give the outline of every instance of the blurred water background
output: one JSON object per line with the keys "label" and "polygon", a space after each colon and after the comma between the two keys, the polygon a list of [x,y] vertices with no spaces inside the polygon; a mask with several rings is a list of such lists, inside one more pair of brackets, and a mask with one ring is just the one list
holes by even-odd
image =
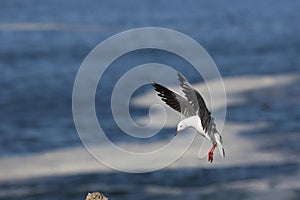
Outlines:
{"label": "blurred water background", "polygon": [[[183,32],[202,44],[215,61],[223,77],[228,78],[249,75],[253,76],[290,74],[299,75],[300,69],[300,2],[295,0],[287,1],[198,1],[194,0],[182,1],[132,1],[83,1],[77,0],[73,1],[1,0],[0,5],[0,120],[0,159],[40,153],[75,146],[82,146],[73,123],[71,103],[72,88],[76,73],[87,54],[100,42],[108,37],[127,29],[146,26],[154,26],[170,28]],[[299,174],[299,161],[293,160],[283,165],[233,167],[216,169],[166,169],[157,172],[142,174],[129,174],[116,172],[64,175],[53,177],[44,177],[15,181],[0,181],[0,199],[39,199],[83,199],[87,190],[101,188],[112,199],[160,199],[185,197],[185,199],[247,199],[255,198],[257,194],[239,188],[231,189],[225,188],[217,189],[219,183],[228,183],[240,180],[260,180],[277,175],[284,177]],[[240,133],[243,137],[247,137],[255,142],[263,142],[262,149],[286,152],[287,156],[300,154],[300,78],[288,85],[245,91],[242,95],[247,98],[247,102],[227,108],[227,121],[237,123],[258,123],[265,120],[270,125],[258,130]],[[133,66],[150,62],[164,63],[172,66],[180,71],[189,65],[185,61],[165,52],[152,50],[143,50],[122,57],[112,65],[103,77],[106,88],[97,94],[97,109],[105,114],[103,118],[105,128],[111,132],[110,138],[114,141],[130,141],[128,137],[121,135],[113,120],[109,109],[111,89],[122,73]],[[288,190],[294,199],[300,199],[300,185]],[[199,82],[198,77],[193,71],[184,71],[191,83]],[[147,111],[137,108],[132,108],[135,116],[145,115]],[[10,196],[5,191],[14,191],[14,189],[30,191]],[[199,192],[204,185],[209,185],[214,189],[206,189],[204,193]],[[156,192],[160,186],[167,188],[164,194]],[[137,92],[141,94],[150,88],[145,87]],[[159,134],[157,139],[164,139],[165,134]],[[152,188],[145,190],[149,184]],[[265,198],[271,199],[272,195]]]}

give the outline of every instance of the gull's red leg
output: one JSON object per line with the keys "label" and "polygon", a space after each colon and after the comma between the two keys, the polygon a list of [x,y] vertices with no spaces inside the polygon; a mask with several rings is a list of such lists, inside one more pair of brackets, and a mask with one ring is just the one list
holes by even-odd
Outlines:
{"label": "gull's red leg", "polygon": [[216,147],[216,143],[215,145],[214,143],[211,149],[208,154],[208,160],[209,162],[213,162],[213,154]]}

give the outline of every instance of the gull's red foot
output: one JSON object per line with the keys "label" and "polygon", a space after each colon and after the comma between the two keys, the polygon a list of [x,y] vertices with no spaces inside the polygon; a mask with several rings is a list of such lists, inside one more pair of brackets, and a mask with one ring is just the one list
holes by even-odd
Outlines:
{"label": "gull's red foot", "polygon": [[213,161],[213,154],[216,147],[216,145],[215,143],[209,152],[208,155],[208,161],[212,163]]}
{"label": "gull's red foot", "polygon": [[212,163],[213,161],[213,152],[209,152],[208,155],[208,161]]}

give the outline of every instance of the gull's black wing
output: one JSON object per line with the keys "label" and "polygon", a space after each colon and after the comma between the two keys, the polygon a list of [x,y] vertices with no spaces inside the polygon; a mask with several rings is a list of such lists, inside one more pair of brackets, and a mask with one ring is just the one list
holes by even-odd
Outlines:
{"label": "gull's black wing", "polygon": [[162,98],[160,99],[165,102],[170,107],[184,115],[186,117],[188,117],[193,116],[197,114],[193,107],[188,101],[188,100],[176,93],[161,85],[157,83],[153,82],[152,85],[157,92],[158,92],[158,96]]}

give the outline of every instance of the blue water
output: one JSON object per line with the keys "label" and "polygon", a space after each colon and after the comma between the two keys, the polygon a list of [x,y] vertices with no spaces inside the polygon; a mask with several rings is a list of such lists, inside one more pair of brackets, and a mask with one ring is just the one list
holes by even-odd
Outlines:
{"label": "blue water", "polygon": [[[255,0],[250,2],[238,1],[184,1],[132,1],[66,1],[2,0],[0,4],[0,114],[0,158],[42,152],[66,147],[82,145],[74,127],[71,109],[71,98],[74,79],[81,63],[87,55],[99,42],[119,32],[132,28],[147,26],[157,26],[175,29],[189,35],[203,45],[215,61],[223,77],[234,77],[242,75],[261,75],[300,74],[300,25],[300,1],[292,0],[287,2],[261,1]],[[243,95],[249,100],[243,104],[234,106],[228,108],[227,120],[246,123],[251,122],[267,121],[270,125],[261,130],[241,134],[254,140],[258,139],[255,133],[273,134],[275,138],[282,133],[293,136],[300,132],[300,79],[288,85],[244,92]],[[172,55],[157,51],[144,51],[134,53],[113,65],[106,76],[111,78],[103,95],[111,95],[110,85],[121,75],[119,70],[121,65],[126,69],[136,65],[151,62],[166,63],[180,70],[187,63]],[[55,194],[61,188],[55,187],[50,190],[35,188],[35,181],[21,182],[16,185],[3,183],[0,187],[30,187],[38,196],[27,195],[23,199],[31,199],[35,197],[42,199],[55,199],[63,197]],[[261,148],[281,150],[300,153],[299,141],[286,138],[281,142],[267,145]],[[104,109],[106,126],[112,133],[111,140],[129,140],[125,137],[113,136],[120,133],[111,117],[110,111]],[[73,191],[72,196],[65,195],[64,199],[81,198],[85,191]],[[253,168],[247,168],[245,176],[227,177],[229,182],[237,179],[252,178],[246,173]],[[186,75],[191,82],[198,82],[197,76],[187,70]],[[98,104],[98,111],[109,106],[109,98]],[[250,195],[245,191],[237,191],[236,200]],[[135,115],[145,115],[149,111],[133,108]],[[184,186],[189,187],[189,180],[182,176]],[[87,185],[90,177],[79,175]],[[258,170],[255,177],[261,177],[263,173]],[[114,196],[122,198],[122,191]],[[199,182],[195,181],[191,187],[196,187]],[[283,146],[284,142],[289,142],[290,146]],[[142,199],[149,199],[154,196],[149,195]],[[278,171],[285,176],[286,170]],[[47,180],[43,180],[41,184],[48,184]],[[51,183],[58,184],[54,178]],[[179,172],[168,172],[174,175]],[[151,176],[147,173],[143,178]],[[125,177],[130,175],[119,174]],[[191,174],[200,172],[196,170]],[[112,190],[106,189],[112,194]]]}

